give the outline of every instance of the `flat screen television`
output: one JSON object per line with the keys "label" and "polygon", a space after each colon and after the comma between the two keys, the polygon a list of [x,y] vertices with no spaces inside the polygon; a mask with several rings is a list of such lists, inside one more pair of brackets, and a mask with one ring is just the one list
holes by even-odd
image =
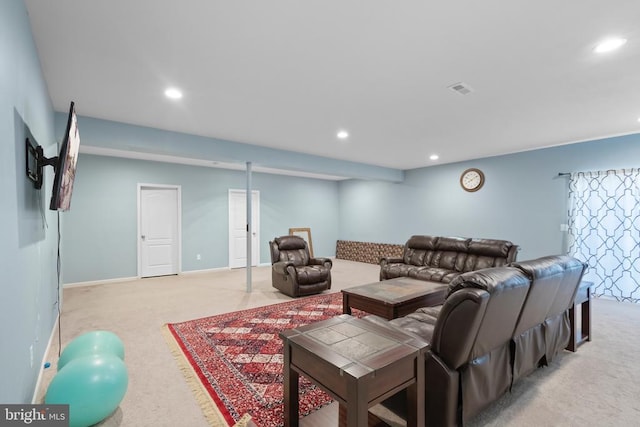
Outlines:
{"label": "flat screen television", "polygon": [[71,102],[67,122],[66,129],[60,149],[56,166],[55,167],[55,175],[50,204],[50,209],[64,211],[69,210],[75,177],[80,141],[74,102]]}

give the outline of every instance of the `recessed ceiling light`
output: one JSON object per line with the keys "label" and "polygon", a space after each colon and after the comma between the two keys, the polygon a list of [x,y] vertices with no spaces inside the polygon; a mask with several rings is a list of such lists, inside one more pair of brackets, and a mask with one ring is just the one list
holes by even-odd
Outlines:
{"label": "recessed ceiling light", "polygon": [[342,130],[337,133],[337,137],[340,139],[344,139],[348,138],[349,135],[347,131],[343,130]]}
{"label": "recessed ceiling light", "polygon": [[179,89],[173,88],[169,88],[164,91],[165,96],[171,99],[181,99],[183,95],[181,91]]}
{"label": "recessed ceiling light", "polygon": [[601,42],[595,47],[594,51],[597,53],[603,53],[612,51],[624,45],[627,41],[627,39],[621,38],[610,38]]}
{"label": "recessed ceiling light", "polygon": [[428,158],[433,161],[440,159],[439,158],[439,156],[437,154],[433,154]]}

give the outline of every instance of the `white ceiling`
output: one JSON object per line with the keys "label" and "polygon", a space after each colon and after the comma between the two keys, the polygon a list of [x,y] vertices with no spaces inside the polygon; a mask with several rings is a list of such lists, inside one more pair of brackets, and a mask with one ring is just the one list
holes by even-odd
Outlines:
{"label": "white ceiling", "polygon": [[[72,99],[81,115],[393,168],[406,169],[515,152],[640,131],[640,0],[486,0],[482,1],[412,0],[235,1],[203,0],[160,1],[154,0],[26,0],[43,71],[55,109],[64,112]],[[615,52],[597,56],[592,49],[601,39],[614,35],[626,37],[627,45]],[[184,97],[175,103],[162,94],[168,85],[183,89]],[[447,87],[462,81],[475,91],[462,96]],[[350,132],[347,142],[336,139],[339,128]],[[434,152],[441,156],[436,163],[427,158]]]}

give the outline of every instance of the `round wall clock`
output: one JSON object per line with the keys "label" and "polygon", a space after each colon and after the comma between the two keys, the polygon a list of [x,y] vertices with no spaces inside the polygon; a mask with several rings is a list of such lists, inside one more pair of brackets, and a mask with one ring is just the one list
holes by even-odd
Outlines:
{"label": "round wall clock", "polygon": [[462,173],[460,179],[460,183],[463,189],[469,192],[474,192],[479,190],[483,186],[485,178],[484,173],[480,170],[476,168],[469,168]]}

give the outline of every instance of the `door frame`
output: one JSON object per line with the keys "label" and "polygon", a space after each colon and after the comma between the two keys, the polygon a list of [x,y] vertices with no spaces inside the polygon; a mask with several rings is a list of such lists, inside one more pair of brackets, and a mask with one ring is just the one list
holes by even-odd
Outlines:
{"label": "door frame", "polygon": [[[247,189],[229,189],[228,190],[228,268],[247,268],[247,264],[243,267],[232,267],[232,238],[233,240],[231,225],[232,209],[231,198],[232,193],[244,193],[246,201],[246,197]],[[252,196],[252,215],[254,211],[256,212],[258,225],[260,222],[260,190],[251,190]],[[253,230],[256,234],[257,245],[253,246],[252,244],[252,252],[257,255],[257,259],[252,259],[252,265],[249,267],[260,266],[260,226],[257,231],[254,227]],[[257,204],[253,201],[253,196],[257,196]],[[251,223],[255,228],[255,223]]]}
{"label": "door frame", "polygon": [[140,280],[142,276],[142,271],[141,262],[142,258],[141,253],[141,230],[142,226],[141,209],[141,197],[143,189],[167,189],[176,190],[177,194],[177,214],[176,218],[177,224],[176,231],[177,229],[177,264],[177,273],[178,275],[182,273],[182,221],[181,214],[182,210],[181,185],[165,185],[159,184],[137,183],[137,228],[136,232],[137,252],[137,276]]}

